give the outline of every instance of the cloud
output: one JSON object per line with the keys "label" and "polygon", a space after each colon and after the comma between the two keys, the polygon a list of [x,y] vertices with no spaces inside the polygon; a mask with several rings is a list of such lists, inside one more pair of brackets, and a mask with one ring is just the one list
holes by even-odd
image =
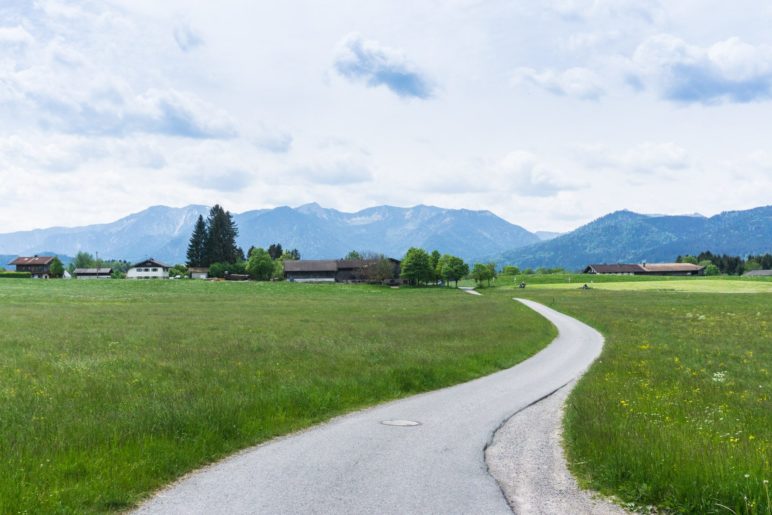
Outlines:
{"label": "cloud", "polygon": [[517,195],[529,197],[552,197],[562,191],[579,189],[580,186],[562,178],[560,174],[537,158],[533,153],[520,150],[508,154],[496,164],[496,170],[502,182],[508,186],[511,192]]}
{"label": "cloud", "polygon": [[6,44],[7,45],[28,45],[34,43],[34,38],[23,26],[16,26],[14,27],[0,27],[0,45]]}
{"label": "cloud", "polygon": [[289,152],[293,141],[292,135],[284,132],[270,130],[266,127],[262,126],[259,131],[259,132],[252,140],[255,146],[262,150],[277,154],[283,154]]}
{"label": "cloud", "polygon": [[185,175],[185,181],[190,185],[210,190],[229,193],[241,191],[248,187],[252,182],[252,174],[244,170],[236,169],[211,172],[200,172],[190,175]]}
{"label": "cloud", "polygon": [[655,88],[661,97],[668,100],[683,103],[717,104],[727,102],[740,103],[772,99],[772,47],[764,45],[752,46],[735,37],[704,47],[691,45],[673,35],[661,34],[649,38],[638,46],[632,58],[633,78],[640,83]]}
{"label": "cloud", "polygon": [[566,20],[582,22],[602,18],[639,20],[649,24],[657,22],[664,17],[664,10],[659,0],[551,0],[545,3],[547,10],[551,11]]}
{"label": "cloud", "polygon": [[328,158],[306,164],[292,168],[289,172],[290,175],[301,178],[311,183],[316,184],[337,186],[367,182],[372,180],[373,174],[369,167],[359,159],[353,156],[339,156],[341,157]]}
{"label": "cloud", "polygon": [[383,85],[399,96],[412,98],[427,99],[433,96],[433,87],[427,77],[413,65],[407,59],[402,52],[381,45],[374,41],[364,40],[360,35],[352,34],[341,40],[335,58],[334,67],[341,76],[354,81],[364,81],[368,87],[374,87]]}
{"label": "cloud", "polygon": [[179,48],[184,52],[188,52],[198,47],[203,45],[204,41],[201,35],[192,29],[190,25],[186,23],[181,23],[174,29],[173,36]]}
{"label": "cloud", "polygon": [[596,100],[605,94],[604,90],[600,85],[600,80],[593,71],[586,68],[576,67],[562,71],[558,71],[549,69],[541,71],[525,67],[516,70],[512,77],[513,84],[529,84],[559,96],[568,96],[586,100]]}
{"label": "cloud", "polygon": [[596,169],[610,169],[616,171],[630,172],[641,175],[672,175],[676,172],[688,169],[692,163],[687,151],[682,147],[672,142],[643,142],[626,149],[616,150],[603,145],[585,145],[577,147],[578,153],[577,157],[585,166]]}

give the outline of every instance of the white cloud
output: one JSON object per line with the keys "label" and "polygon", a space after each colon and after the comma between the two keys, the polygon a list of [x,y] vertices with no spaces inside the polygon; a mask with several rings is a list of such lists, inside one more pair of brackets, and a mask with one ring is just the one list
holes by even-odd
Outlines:
{"label": "white cloud", "polygon": [[649,175],[654,174],[667,175],[687,168],[691,165],[688,152],[682,147],[672,142],[643,142],[621,150],[611,148],[607,145],[582,145],[577,148],[578,152],[577,156],[585,166],[597,169],[612,169],[622,174],[631,172],[636,174]]}
{"label": "white cloud", "polygon": [[174,30],[173,35],[176,42],[180,49],[184,52],[188,52],[203,45],[204,41],[202,36],[187,23],[180,23]]}
{"label": "white cloud", "polygon": [[16,26],[14,27],[0,27],[0,45],[6,44],[7,45],[28,45],[34,43],[34,38],[23,26]]}
{"label": "white cloud", "polygon": [[573,97],[586,100],[597,100],[605,93],[598,77],[593,71],[586,68],[576,67],[561,71],[549,69],[538,71],[532,68],[523,67],[516,70],[512,78],[514,84],[530,84],[556,95]]}
{"label": "white cloud", "polygon": [[336,52],[334,64],[336,71],[342,76],[351,80],[363,81],[370,87],[383,85],[399,96],[426,99],[433,96],[433,87],[426,75],[414,65],[408,61],[404,53],[395,49],[380,45],[377,41],[367,40],[357,34],[349,34],[339,44]]}
{"label": "white cloud", "polygon": [[654,87],[663,98],[676,102],[712,104],[727,102],[746,102],[772,99],[772,45],[752,45],[744,42],[739,38],[733,37],[706,47],[689,44],[682,39],[668,34],[661,34],[649,38],[638,46],[632,58],[633,75],[641,82]]}
{"label": "white cloud", "polygon": [[532,153],[521,150],[509,153],[496,164],[495,169],[498,179],[505,190],[519,196],[534,197],[549,197],[557,195],[559,192],[579,189],[579,185],[566,179],[563,175],[547,164]]}

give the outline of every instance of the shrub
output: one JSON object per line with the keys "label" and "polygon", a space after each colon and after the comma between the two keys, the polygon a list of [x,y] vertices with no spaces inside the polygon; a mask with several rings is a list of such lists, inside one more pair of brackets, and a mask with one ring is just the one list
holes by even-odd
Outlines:
{"label": "shrub", "polygon": [[0,272],[0,278],[28,278],[32,277],[30,272]]}

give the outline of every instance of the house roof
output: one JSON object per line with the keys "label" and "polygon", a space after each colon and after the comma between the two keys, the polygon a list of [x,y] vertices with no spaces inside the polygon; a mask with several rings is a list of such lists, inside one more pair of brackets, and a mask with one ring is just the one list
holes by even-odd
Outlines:
{"label": "house roof", "polygon": [[[381,260],[379,259],[359,259],[349,260],[343,259],[337,261],[338,269],[353,269],[362,268],[378,262]],[[384,258],[393,263],[398,264],[401,262],[393,258]]]}
{"label": "house roof", "polygon": [[601,274],[608,273],[641,273],[645,271],[641,265],[635,264],[623,264],[591,264],[584,270],[591,269],[595,272]]}
{"label": "house roof", "polygon": [[338,269],[338,263],[334,260],[284,260],[284,272],[336,272]]}
{"label": "house roof", "polygon": [[696,272],[704,269],[704,266],[688,263],[648,263],[643,265],[643,269],[648,272]]}
{"label": "house roof", "polygon": [[754,271],[749,271],[743,274],[745,276],[772,276],[772,270],[752,270]]}
{"label": "house roof", "polygon": [[112,274],[112,268],[77,268],[73,271],[75,275],[108,275]]}
{"label": "house roof", "polygon": [[154,267],[167,268],[171,268],[170,266],[163,263],[153,258],[149,258],[134,264],[129,268],[144,267]]}
{"label": "house roof", "polygon": [[189,267],[188,270],[189,273],[208,273],[209,271],[209,267]]}
{"label": "house roof", "polygon": [[54,257],[52,256],[34,256],[32,257],[18,257],[8,264],[13,265],[45,265],[49,264],[53,261]]}

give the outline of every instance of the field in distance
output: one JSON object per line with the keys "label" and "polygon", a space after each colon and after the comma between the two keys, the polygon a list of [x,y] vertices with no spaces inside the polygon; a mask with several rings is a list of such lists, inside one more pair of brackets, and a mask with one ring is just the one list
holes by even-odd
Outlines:
{"label": "field in distance", "polygon": [[[509,298],[515,295],[530,298],[588,323],[604,334],[606,342],[602,355],[581,380],[569,398],[566,409],[565,435],[570,467],[585,484],[637,506],[656,505],[674,513],[728,513],[767,514],[771,511],[769,481],[772,476],[772,411],[770,371],[772,360],[772,283],[742,279],[684,278],[660,281],[595,282],[590,290],[579,289],[582,283],[536,286],[519,289],[512,286],[482,290],[488,294]],[[749,293],[754,288],[768,293]]]}
{"label": "field in distance", "polygon": [[518,303],[493,297],[475,297],[447,288],[394,289],[365,286],[187,281],[63,281],[3,280],[0,289],[0,513],[85,513],[127,509],[148,493],[188,471],[237,450],[367,405],[472,379],[521,362],[551,341],[556,332],[548,322]]}

